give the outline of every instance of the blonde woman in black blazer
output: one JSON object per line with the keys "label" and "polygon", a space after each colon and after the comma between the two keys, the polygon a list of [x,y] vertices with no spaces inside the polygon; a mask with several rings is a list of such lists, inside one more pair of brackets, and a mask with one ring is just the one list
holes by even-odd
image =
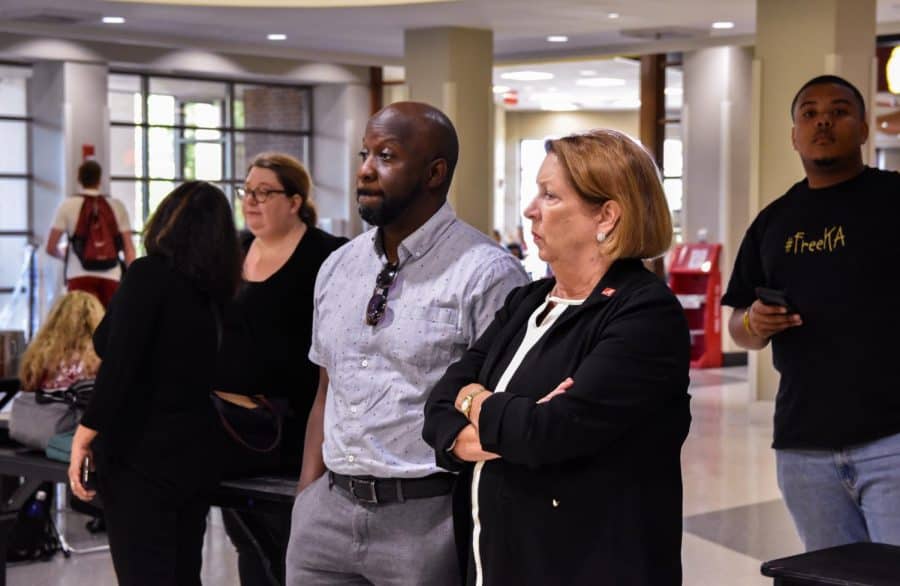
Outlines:
{"label": "blonde woman in black blazer", "polygon": [[455,522],[468,585],[681,585],[682,484],[679,454],[690,425],[688,386],[689,332],[679,303],[661,280],[645,269],[639,259],[661,255],[671,243],[672,225],[656,167],[644,149],[623,134],[603,129],[546,142],[547,156],[538,175],[539,193],[527,210],[540,257],[549,263],[555,276],[513,291],[485,334],[445,375],[434,389],[426,406],[424,437],[434,448],[440,466],[462,472],[457,490]]}

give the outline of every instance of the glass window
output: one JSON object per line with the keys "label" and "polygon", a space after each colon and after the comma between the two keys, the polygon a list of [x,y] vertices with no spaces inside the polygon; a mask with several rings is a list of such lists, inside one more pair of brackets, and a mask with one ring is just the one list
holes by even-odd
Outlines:
{"label": "glass window", "polygon": [[144,128],[137,126],[113,126],[110,130],[110,176],[137,177],[143,176],[142,153]]}
{"label": "glass window", "polygon": [[269,129],[305,131],[310,129],[308,98],[308,93],[298,88],[254,85],[235,85],[234,124],[235,128]]}
{"label": "glass window", "polygon": [[[220,185],[231,201],[234,185],[242,181],[249,158],[263,151],[276,150],[286,152],[307,163],[309,156],[311,89],[303,87],[277,86],[128,74],[111,74],[110,79],[110,108],[115,111],[111,133],[113,189],[116,195],[133,206],[135,226],[142,226],[164,196],[180,182],[194,179],[210,181]],[[235,210],[239,225],[243,224],[241,215]],[[145,110],[146,124],[140,122]]]}
{"label": "glass window", "polygon": [[28,122],[15,120],[0,121],[0,135],[3,139],[3,148],[0,148],[0,173],[11,174],[27,174],[28,168],[27,144]]}
{"label": "glass window", "polygon": [[21,330],[26,332],[26,336],[29,331],[28,325],[29,317],[29,297],[26,291],[21,291],[17,294],[11,293],[4,293],[0,292],[0,328],[10,330]]}
{"label": "glass window", "polygon": [[152,127],[148,129],[149,138],[148,165],[150,177],[172,179],[176,178],[176,154],[179,150],[176,143],[176,130],[169,128]]}
{"label": "glass window", "polygon": [[221,141],[205,142],[191,142],[184,143],[183,154],[183,179],[194,179],[210,181],[219,181],[223,179],[223,150]]}
{"label": "glass window", "polygon": [[664,165],[663,173],[665,177],[681,177],[683,173],[683,145],[681,139],[673,139],[665,138],[663,147],[664,153],[663,157]]}
{"label": "glass window", "polygon": [[[151,77],[149,82],[150,102],[149,124],[186,125],[198,125],[189,121],[192,117],[195,121],[199,115],[204,120],[211,120],[210,124],[202,126],[223,127],[225,122],[225,109],[227,102],[227,85],[222,82],[216,82],[158,77]],[[217,112],[217,116],[209,116],[212,111]],[[198,108],[196,104],[205,105]]]}
{"label": "glass window", "polygon": [[148,218],[155,211],[161,201],[176,187],[176,183],[173,181],[150,181],[149,186],[149,203]]}
{"label": "glass window", "polygon": [[30,259],[30,249],[27,245],[28,240],[27,237],[20,237],[4,236],[0,238],[0,258],[4,259],[4,262],[0,263],[0,288],[8,288],[13,287],[20,282],[22,275],[27,273],[28,264]]}
{"label": "glass window", "polygon": [[670,210],[674,212],[680,211],[682,209],[683,199],[683,184],[681,178],[668,178],[663,180],[663,187]]}
{"label": "glass window", "polygon": [[665,106],[666,112],[676,111],[680,113],[683,103],[683,72],[681,67],[669,65],[665,71]]}
{"label": "glass window", "polygon": [[108,105],[110,112],[110,121],[115,122],[123,122],[139,124],[143,121],[142,114],[141,80],[140,75],[111,74],[108,77]]}
{"label": "glass window", "polygon": [[0,215],[0,230],[9,231],[25,231],[29,230],[28,213],[28,179],[0,179],[0,207],[4,211]]}
{"label": "glass window", "polygon": [[122,201],[128,213],[132,231],[139,232],[143,230],[143,213],[144,209],[143,200],[143,182],[132,180],[110,180],[110,191],[112,196]]}
{"label": "glass window", "polygon": [[23,117],[27,116],[27,81],[31,74],[31,67],[0,66],[0,116],[16,116]]}

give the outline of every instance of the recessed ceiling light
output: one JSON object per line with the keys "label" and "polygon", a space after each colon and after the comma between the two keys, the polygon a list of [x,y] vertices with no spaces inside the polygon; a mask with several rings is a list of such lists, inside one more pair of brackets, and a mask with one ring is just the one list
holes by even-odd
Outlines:
{"label": "recessed ceiling light", "polygon": [[595,70],[591,70],[585,69],[587,70],[580,70],[579,73],[581,76],[588,77],[592,77],[597,75],[597,71]]}
{"label": "recessed ceiling light", "polygon": [[287,39],[287,38],[286,34],[277,33],[267,34],[267,39],[271,41],[282,41]]}
{"label": "recessed ceiling light", "polygon": [[616,19],[620,18],[620,14],[615,12],[612,12],[607,15],[609,19]]}
{"label": "recessed ceiling light", "polygon": [[574,103],[574,96],[565,92],[541,92],[530,95],[529,99],[543,104],[566,103]]}
{"label": "recessed ceiling light", "polygon": [[551,35],[546,37],[546,41],[554,43],[563,43],[568,42],[568,37],[563,35]]}
{"label": "recessed ceiling light", "polygon": [[553,79],[554,77],[553,73],[546,72],[523,70],[525,71],[518,71],[501,74],[500,78],[518,81],[539,81]]}
{"label": "recessed ceiling light", "polygon": [[102,22],[106,24],[121,24],[125,23],[125,18],[117,16],[106,16],[102,18]]}
{"label": "recessed ceiling light", "polygon": [[625,79],[615,78],[593,77],[591,78],[576,79],[575,83],[576,85],[586,87],[600,88],[603,87],[620,87],[626,85]]}
{"label": "recessed ceiling light", "polygon": [[730,21],[718,21],[711,24],[713,29],[731,29],[735,27],[735,23]]}
{"label": "recessed ceiling light", "polygon": [[511,88],[509,86],[499,85],[494,85],[493,88],[493,93],[498,94],[509,92]]}

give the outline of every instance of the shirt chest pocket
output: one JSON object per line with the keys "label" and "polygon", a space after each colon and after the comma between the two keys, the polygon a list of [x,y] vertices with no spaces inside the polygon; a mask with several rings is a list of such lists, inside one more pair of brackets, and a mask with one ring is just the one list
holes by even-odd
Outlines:
{"label": "shirt chest pocket", "polygon": [[424,366],[435,366],[444,365],[449,366],[449,362],[454,359],[467,347],[459,325],[459,313],[456,308],[430,305],[408,306],[397,314],[396,324],[401,333],[393,351],[398,359]]}

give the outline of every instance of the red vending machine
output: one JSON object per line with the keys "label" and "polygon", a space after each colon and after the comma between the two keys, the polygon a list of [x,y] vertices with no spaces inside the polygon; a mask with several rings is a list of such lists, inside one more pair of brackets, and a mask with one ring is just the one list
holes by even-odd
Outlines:
{"label": "red vending machine", "polygon": [[691,336],[691,367],[698,368],[720,367],[722,363],[721,316],[721,276],[719,264],[721,245],[706,243],[677,244],[671,253],[668,284],[684,308]]}

